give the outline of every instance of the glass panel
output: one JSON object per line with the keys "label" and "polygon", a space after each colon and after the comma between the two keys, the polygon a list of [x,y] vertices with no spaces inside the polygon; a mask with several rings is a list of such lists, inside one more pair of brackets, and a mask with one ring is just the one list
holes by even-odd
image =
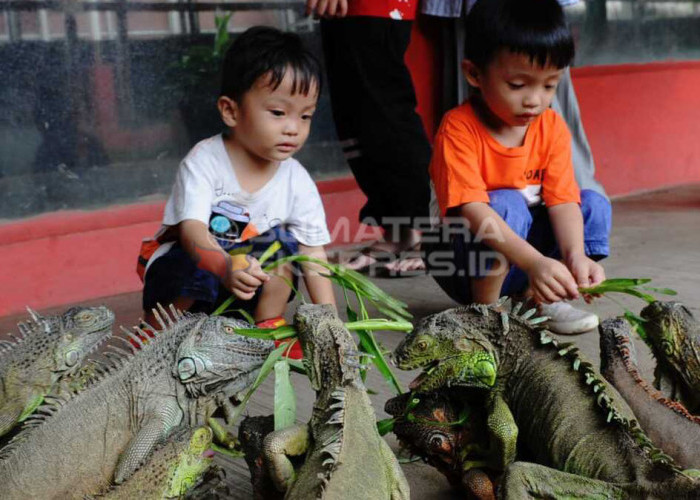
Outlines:
{"label": "glass panel", "polygon": [[577,45],[576,65],[636,63],[664,60],[684,60],[700,58],[700,3],[696,0],[675,1],[665,0],[652,1],[648,0],[587,0],[567,8],[567,13],[576,37]]}
{"label": "glass panel", "polygon": [[[0,148],[0,219],[14,219],[61,209],[92,209],[112,204],[164,199],[170,191],[178,163],[197,140],[215,134],[221,127],[215,105],[219,84],[217,67],[199,68],[202,76],[181,66],[182,57],[200,50],[210,53],[214,42],[215,16],[233,12],[228,28],[233,37],[253,25],[262,24],[298,32],[321,60],[319,25],[303,16],[303,0],[275,0],[252,2],[200,2],[187,0],[63,2],[28,0],[13,2],[12,10],[0,9]],[[297,157],[316,179],[344,174],[347,168],[335,134],[328,96],[326,92],[321,97],[308,142]],[[68,12],[64,6],[79,5]]]}

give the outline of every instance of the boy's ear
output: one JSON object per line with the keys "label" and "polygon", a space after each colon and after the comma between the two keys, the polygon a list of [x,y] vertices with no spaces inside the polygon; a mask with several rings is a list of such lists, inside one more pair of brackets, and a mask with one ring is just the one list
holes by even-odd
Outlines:
{"label": "boy's ear", "polygon": [[231,127],[235,127],[239,118],[239,108],[237,102],[226,96],[221,96],[217,101],[217,106],[221,117],[226,126]]}
{"label": "boy's ear", "polygon": [[464,59],[461,64],[462,71],[465,78],[469,85],[475,88],[480,88],[480,71],[478,67],[470,60]]}

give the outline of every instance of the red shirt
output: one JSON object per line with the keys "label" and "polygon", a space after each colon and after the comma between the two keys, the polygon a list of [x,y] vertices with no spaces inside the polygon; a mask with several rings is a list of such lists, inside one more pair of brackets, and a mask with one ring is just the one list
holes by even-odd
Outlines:
{"label": "red shirt", "polygon": [[365,16],[389,18],[400,20],[411,20],[415,19],[418,5],[418,0],[350,0],[348,8],[348,16]]}

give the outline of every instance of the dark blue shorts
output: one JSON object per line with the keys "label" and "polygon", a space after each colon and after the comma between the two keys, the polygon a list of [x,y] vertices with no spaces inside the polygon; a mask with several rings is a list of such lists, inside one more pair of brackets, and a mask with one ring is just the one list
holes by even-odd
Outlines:
{"label": "dark blue shorts", "polygon": [[[474,234],[463,231],[446,231],[442,227],[433,233],[424,235],[425,260],[430,273],[443,290],[454,300],[463,304],[471,303],[471,279],[480,277],[493,263],[494,251],[485,244],[477,241]],[[560,254],[545,205],[528,207],[525,198],[518,190],[504,190],[489,191],[490,205],[516,234],[527,241],[545,256],[559,258]],[[603,196],[591,190],[581,190],[581,207],[584,223],[584,248],[587,255],[595,261],[609,256],[609,237],[611,229],[612,213],[610,202]],[[528,284],[527,274],[512,265],[501,289],[501,296],[524,292]]]}
{"label": "dark blue shorts", "polygon": [[[168,252],[155,260],[149,267],[145,275],[143,295],[143,309],[149,311],[159,303],[165,306],[180,297],[192,298],[195,302],[190,311],[211,313],[232,294],[224,288],[217,276],[208,271],[200,269],[177,241]],[[267,264],[283,257],[298,253],[298,243],[291,233],[280,226],[276,226],[263,234],[235,245],[228,251],[234,253],[245,253],[257,258],[276,240],[283,244],[279,251],[267,260]],[[250,313],[255,310],[261,291],[261,286],[252,299],[245,301],[237,298],[231,309],[242,309]],[[296,288],[299,281],[295,271],[293,281]],[[289,301],[295,296],[292,290]]]}

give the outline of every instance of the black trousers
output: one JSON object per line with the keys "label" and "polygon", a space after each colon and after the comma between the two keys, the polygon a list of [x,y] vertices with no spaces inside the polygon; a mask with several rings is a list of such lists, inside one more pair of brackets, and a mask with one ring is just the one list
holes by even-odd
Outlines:
{"label": "black trousers", "polygon": [[333,114],[338,134],[350,167],[368,202],[360,211],[360,221],[387,226],[402,218],[407,221],[400,225],[413,224],[415,219],[429,217],[430,192],[428,171],[431,149],[422,122],[415,109],[417,104],[412,80],[404,59],[411,35],[411,22],[371,17],[351,17],[321,21],[321,29]]}

